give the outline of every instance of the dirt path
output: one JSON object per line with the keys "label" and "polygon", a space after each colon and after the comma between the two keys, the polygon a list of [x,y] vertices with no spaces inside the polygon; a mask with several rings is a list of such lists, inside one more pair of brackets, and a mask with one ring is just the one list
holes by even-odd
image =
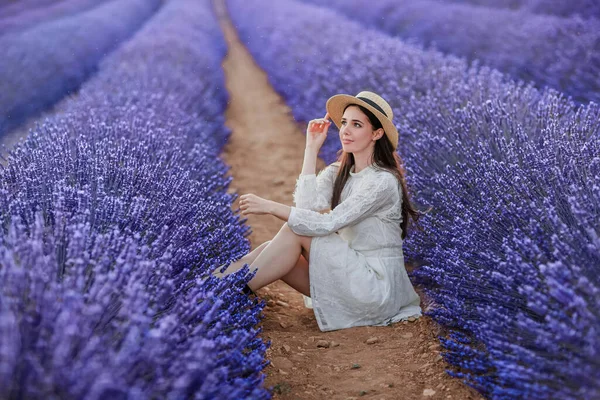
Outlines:
{"label": "dirt path", "polygon": [[[325,333],[319,330],[312,310],[304,307],[302,296],[286,284],[280,281],[258,291],[260,296],[269,300],[263,323],[265,339],[273,341],[267,355],[272,364],[266,369],[267,376],[266,385],[274,387],[274,398],[287,399],[349,399],[358,397],[380,399],[481,399],[479,395],[456,379],[451,378],[443,371],[447,366],[439,354],[439,344],[436,338],[438,328],[429,318],[424,317],[413,323],[400,323],[390,327],[360,327]],[[258,67],[243,45],[239,42],[235,32],[226,17],[226,13],[218,0],[217,8],[229,48],[228,54],[223,64],[230,100],[226,116],[228,126],[234,131],[222,157],[232,166],[233,186],[239,194],[251,193],[292,206],[292,195],[297,177],[301,170],[304,146],[303,126],[295,123],[289,109],[268,82],[266,74]],[[250,240],[253,249],[276,234],[283,222],[272,216],[252,216],[247,219],[253,230]],[[326,340],[331,347],[316,347],[319,340]],[[367,344],[366,340],[373,337],[379,339],[375,344]],[[324,168],[324,163],[320,160],[317,169]]]}

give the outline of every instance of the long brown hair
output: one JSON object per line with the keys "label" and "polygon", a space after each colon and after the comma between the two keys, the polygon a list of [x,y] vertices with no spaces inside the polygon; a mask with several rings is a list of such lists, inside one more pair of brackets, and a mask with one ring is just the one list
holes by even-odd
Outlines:
{"label": "long brown hair", "polygon": [[[400,225],[402,232],[402,240],[407,236],[407,229],[410,215],[415,224],[417,222],[421,214],[411,203],[405,179],[405,173],[402,161],[398,153],[394,151],[393,146],[387,135],[384,134],[379,140],[376,140],[373,155],[373,166],[380,169],[384,169],[394,174],[400,183],[402,188],[402,208],[401,212],[402,218]],[[334,209],[340,202],[342,191],[349,177],[349,173],[355,162],[353,154],[345,152],[339,149],[337,161],[341,163],[334,183],[331,205],[331,209]],[[374,130],[382,128],[382,124],[372,112],[364,107],[356,104],[349,104],[344,110],[351,105],[358,106],[363,113],[367,116]]]}

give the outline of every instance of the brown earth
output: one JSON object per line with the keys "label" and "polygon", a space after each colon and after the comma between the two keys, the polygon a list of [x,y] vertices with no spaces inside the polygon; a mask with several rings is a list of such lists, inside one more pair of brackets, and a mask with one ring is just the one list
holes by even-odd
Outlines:
{"label": "brown earth", "polygon": [[[360,397],[378,399],[483,399],[479,394],[458,380],[447,375],[444,370],[450,366],[441,358],[438,337],[442,329],[428,317],[423,317],[414,322],[403,322],[387,327],[359,327],[324,333],[319,330],[312,309],[304,308],[302,295],[283,282],[279,281],[257,291],[260,296],[268,301],[263,322],[263,339],[272,341],[266,357],[272,362],[265,370],[267,387],[273,387],[274,399],[351,399]],[[230,98],[226,115],[227,125],[233,132],[222,157],[232,168],[230,172],[234,179],[231,188],[239,194],[250,193],[292,206],[292,193],[302,166],[306,124],[297,124],[285,103],[269,84],[267,76],[256,64],[244,46],[240,43],[221,2],[217,1],[216,8],[228,45],[228,54],[223,63]],[[253,249],[274,237],[284,222],[272,216],[249,215],[247,223],[253,228],[249,239]],[[317,170],[322,169],[325,164],[319,159]],[[232,209],[239,208],[236,200]],[[368,344],[370,338],[376,343]],[[420,290],[421,299],[426,299]]]}

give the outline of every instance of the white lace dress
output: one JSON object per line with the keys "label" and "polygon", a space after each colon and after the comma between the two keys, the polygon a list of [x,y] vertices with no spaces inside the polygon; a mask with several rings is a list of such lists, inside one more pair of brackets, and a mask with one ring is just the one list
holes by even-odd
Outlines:
{"label": "white lace dress", "polygon": [[294,202],[288,222],[289,227],[297,234],[312,237],[309,262],[310,292],[314,313],[321,332],[366,325],[388,325],[409,317],[421,315],[420,298],[413,288],[404,266],[400,223],[401,219],[401,188],[393,173],[370,166],[357,173],[352,172],[342,192],[340,204],[332,211],[323,214],[318,211],[329,210],[338,163],[330,165],[318,174],[300,175],[296,183]]}

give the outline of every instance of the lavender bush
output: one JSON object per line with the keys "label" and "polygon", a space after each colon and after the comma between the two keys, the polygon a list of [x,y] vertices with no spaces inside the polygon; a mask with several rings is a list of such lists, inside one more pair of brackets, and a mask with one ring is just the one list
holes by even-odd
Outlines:
{"label": "lavender bush", "polygon": [[41,8],[47,6],[51,4],[56,3],[56,0],[0,0],[0,10],[3,17],[12,16],[16,15],[22,12],[26,12],[33,9],[37,8]]}
{"label": "lavender bush", "polygon": [[[261,330],[256,327],[264,302],[251,301],[240,290],[251,277],[247,268],[220,281],[208,274],[219,265],[239,258],[249,250],[248,229],[230,207],[236,195],[226,194],[231,178],[225,176],[228,168],[217,156],[230,133],[222,125],[227,98],[220,64],[226,48],[208,1],[174,0],[166,4],[134,38],[101,62],[99,73],[83,85],[77,97],[66,100],[57,107],[58,112],[30,133],[25,142],[11,150],[6,167],[0,171],[0,256],[8,262],[0,270],[0,348],[1,398],[130,398],[267,399],[271,394],[262,387],[266,345],[258,336]],[[22,293],[32,293],[33,302]]]}
{"label": "lavender bush", "polygon": [[[424,265],[415,275],[435,301],[443,305],[430,313],[435,319],[454,330],[443,342],[451,352],[448,360],[468,369],[451,374],[464,378],[479,390],[493,398],[559,398],[571,399],[594,398],[600,394],[600,364],[595,361],[600,353],[598,337],[599,315],[593,311],[595,303],[600,302],[600,280],[594,272],[600,261],[597,221],[599,217],[600,187],[597,183],[600,172],[600,145],[597,122],[600,115],[598,108],[583,109],[565,126],[557,123],[558,117],[550,113],[543,137],[536,141],[530,140],[519,125],[489,106],[465,108],[455,119],[437,124],[446,128],[443,136],[425,134],[415,140],[415,151],[427,156],[419,163],[413,160],[412,183],[418,189],[438,190],[425,200],[435,206],[435,214],[425,223],[426,234],[417,236],[414,245],[431,248],[424,258]],[[457,162],[432,175],[431,170],[440,170],[434,156],[436,149],[455,148]],[[482,114],[492,118],[489,125],[481,123]],[[481,133],[488,129],[491,139],[481,140]],[[487,345],[482,352],[472,337]]]}
{"label": "lavender bush", "polygon": [[[85,84],[79,92],[77,98],[68,99],[57,106],[58,115],[71,114],[72,118],[87,119],[89,114],[97,115],[101,106],[102,117],[113,124],[123,119],[129,121],[132,117],[141,122],[156,121],[186,142],[181,145],[186,148],[202,142],[216,155],[220,153],[227,140],[229,132],[224,126],[224,113],[227,103],[227,97],[221,65],[221,61],[226,53],[226,46],[219,27],[206,0],[201,1],[202,6],[192,6],[189,1],[178,0],[176,4],[185,9],[180,10],[174,5],[161,10],[136,36],[102,61],[96,76]],[[84,104],[95,104],[89,108]]]}
{"label": "lavender bush", "polygon": [[466,3],[490,7],[518,9],[534,13],[546,14],[564,16],[569,16],[577,14],[583,17],[590,17],[600,18],[600,4],[594,0],[572,0],[567,2],[559,0],[444,0],[459,3]]}
{"label": "lavender bush", "polygon": [[19,124],[26,118],[42,110],[76,89],[95,69],[100,59],[122,41],[131,35],[159,6],[161,0],[131,0],[123,1],[113,0],[89,11],[70,17],[42,24],[28,30],[0,37],[0,46],[3,50],[3,56],[0,60],[0,100],[0,135]]}
{"label": "lavender bush", "polygon": [[45,22],[79,13],[98,5],[103,1],[85,0],[62,0],[62,1],[43,8],[35,8],[23,12],[15,16],[4,16],[0,8],[0,36],[9,32],[21,31],[43,22]]}
{"label": "lavender bush", "polygon": [[265,346],[254,327],[263,304],[254,303],[241,292],[241,277],[203,280],[200,273],[211,270],[217,261],[244,247],[244,229],[229,210],[230,195],[206,189],[223,183],[224,166],[216,163],[213,155],[193,150],[196,163],[208,166],[204,180],[190,179],[177,158],[183,155],[165,147],[166,132],[156,129],[144,131],[135,126],[137,139],[96,139],[97,130],[83,125],[88,135],[72,138],[70,132],[46,125],[39,135],[31,135],[23,146],[18,147],[0,178],[2,229],[0,235],[0,315],[0,392],[3,398],[170,398],[177,399],[190,397],[205,399],[268,398],[261,386]]}
{"label": "lavender bush", "polygon": [[303,0],[308,2],[331,7],[349,17],[361,22],[366,26],[379,29],[407,40],[427,46],[434,46],[441,51],[465,57],[471,61],[478,60],[515,78],[534,81],[540,87],[548,85],[582,102],[591,101],[600,102],[600,19],[585,20],[578,16],[567,18],[543,15],[533,15],[524,11],[515,11],[448,3],[432,0],[413,1],[407,0],[394,0],[371,2],[364,0],[345,1]]}
{"label": "lavender bush", "polygon": [[[413,232],[406,244],[407,255],[423,264],[414,275],[438,306],[428,314],[448,328],[449,334],[441,338],[447,360],[456,367],[450,372],[492,399],[570,399],[600,397],[600,377],[598,329],[600,318],[594,305],[600,301],[600,282],[595,270],[600,263],[599,219],[600,111],[595,103],[581,108],[551,89],[540,91],[522,82],[515,83],[496,71],[469,65],[464,60],[421,49],[363,27],[330,11],[291,1],[279,2],[229,0],[231,14],[242,39],[269,76],[274,87],[284,95],[296,118],[305,121],[322,114],[325,100],[333,94],[374,90],[390,101],[400,133],[399,150],[407,165],[409,185],[418,204],[433,206],[433,212],[422,218],[423,232]],[[333,161],[340,143],[334,131],[320,153],[327,162]],[[339,38],[339,27],[360,34]],[[264,37],[269,37],[269,46],[264,45]],[[269,18],[263,18],[268,6]]]}

